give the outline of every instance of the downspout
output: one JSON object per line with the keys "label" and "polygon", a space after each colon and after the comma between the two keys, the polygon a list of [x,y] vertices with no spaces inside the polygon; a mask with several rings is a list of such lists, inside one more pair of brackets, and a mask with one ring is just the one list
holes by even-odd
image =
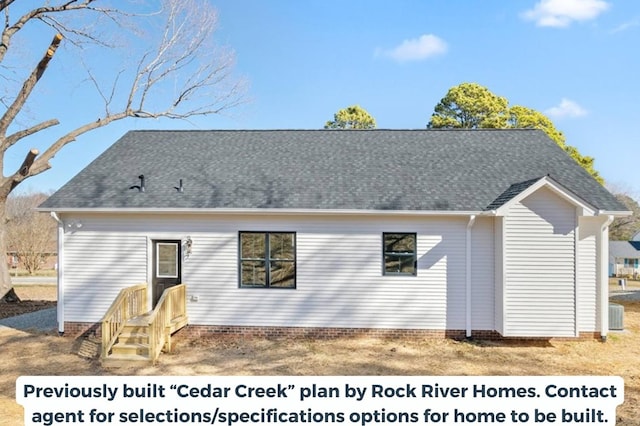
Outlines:
{"label": "downspout", "polygon": [[573,264],[574,268],[574,337],[579,338],[580,334],[580,308],[581,310],[580,301],[580,271],[581,267],[580,248],[580,217],[583,216],[583,209],[576,205],[576,221],[574,231],[574,260]]}
{"label": "downspout", "polygon": [[471,298],[472,294],[471,289],[471,275],[472,271],[471,264],[471,231],[476,219],[476,215],[470,215],[468,223],[466,227],[466,337],[471,339],[472,333],[472,307]]}
{"label": "downspout", "polygon": [[599,261],[600,265],[600,275],[599,279],[600,283],[601,327],[601,340],[606,341],[609,326],[608,319],[608,301],[609,297],[608,292],[608,241],[608,227],[614,221],[614,216],[608,215],[600,230],[600,248],[599,253],[600,257]]}
{"label": "downspout", "polygon": [[64,334],[64,275],[63,273],[64,257],[63,245],[64,241],[64,224],[55,211],[51,211],[51,217],[58,223],[57,254],[58,252],[57,267],[57,312],[58,332],[59,336]]}

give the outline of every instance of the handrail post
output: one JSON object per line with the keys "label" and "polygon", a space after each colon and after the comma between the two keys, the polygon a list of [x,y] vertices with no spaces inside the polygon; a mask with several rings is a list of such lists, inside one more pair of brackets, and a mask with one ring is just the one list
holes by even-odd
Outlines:
{"label": "handrail post", "polygon": [[129,317],[129,312],[131,309],[130,298],[131,300],[130,294],[128,291],[124,296],[122,303],[123,307],[123,316],[122,320],[125,324],[130,318]]}
{"label": "handrail post", "polygon": [[171,344],[170,335],[172,322],[179,316],[186,314],[186,301],[184,301],[185,288],[185,284],[180,284],[164,291],[148,320],[149,331],[149,345],[150,357],[153,362],[157,359],[162,348]]}

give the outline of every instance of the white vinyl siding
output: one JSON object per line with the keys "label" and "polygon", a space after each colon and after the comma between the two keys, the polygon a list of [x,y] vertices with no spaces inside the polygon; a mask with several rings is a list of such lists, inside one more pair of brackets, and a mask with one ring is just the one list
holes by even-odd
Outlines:
{"label": "white vinyl siding", "polygon": [[599,218],[587,218],[583,217],[579,219],[579,232],[578,261],[577,265],[578,273],[577,293],[578,299],[578,321],[579,331],[584,332],[592,332],[598,330],[597,314],[599,310],[597,307],[598,294],[597,287],[597,247],[596,243],[601,221]]}
{"label": "white vinyl siding", "polygon": [[[192,239],[192,254],[182,263],[182,277],[187,286],[189,323],[204,325],[336,327],[374,328],[449,329],[463,330],[465,326],[465,233],[468,217],[315,216],[185,215],[96,215],[73,217],[83,223],[82,228],[65,234],[65,321],[98,321],[120,289],[149,279],[147,242],[151,239]],[[266,232],[296,232],[297,289],[288,291],[277,291],[254,288],[238,288],[238,234],[239,230]],[[417,276],[383,276],[382,253],[382,232],[417,233]],[[473,294],[483,300],[488,299],[487,286],[492,280],[493,249],[488,245],[474,263],[473,280],[477,287]],[[475,251],[487,242],[489,220],[479,220],[473,233]],[[481,310],[475,309],[473,315],[479,326],[486,327],[493,308],[490,302]]]}
{"label": "white vinyl siding", "polygon": [[121,288],[132,285],[147,282],[147,240],[145,236],[132,234],[75,231],[66,233],[64,239],[64,293],[65,321],[88,322],[95,322],[101,319],[119,292]]}
{"label": "white vinyl siding", "polygon": [[576,208],[547,188],[542,188],[510,208],[505,218],[505,248],[504,319],[504,336],[530,336],[534,337],[575,336],[575,246]]}
{"label": "white vinyl siding", "polygon": [[495,330],[494,319],[494,307],[495,303],[494,286],[494,218],[485,218],[479,217],[472,228],[471,249],[471,306],[472,315],[471,326],[472,330]]}
{"label": "white vinyl siding", "polygon": [[[192,253],[182,262],[182,278],[187,287],[187,306],[190,323],[201,325],[393,328],[448,330],[464,330],[466,326],[466,232],[469,217],[449,217],[320,215],[126,214],[84,214],[63,217],[63,221],[83,223],[81,228],[65,227],[63,264],[65,321],[98,322],[122,287],[151,281],[150,242],[155,239],[192,240]],[[579,242],[575,240],[576,208],[549,190],[543,188],[511,207],[504,218],[477,217],[471,231],[471,330],[496,330],[506,336],[574,336],[577,318],[579,331],[591,331],[597,326],[596,251],[597,220],[582,218]],[[238,287],[238,236],[240,232],[296,232],[296,289],[281,291]],[[417,271],[415,276],[384,276],[381,235],[386,232],[417,234]],[[576,249],[579,255],[578,290],[574,285],[576,277],[574,260]]]}

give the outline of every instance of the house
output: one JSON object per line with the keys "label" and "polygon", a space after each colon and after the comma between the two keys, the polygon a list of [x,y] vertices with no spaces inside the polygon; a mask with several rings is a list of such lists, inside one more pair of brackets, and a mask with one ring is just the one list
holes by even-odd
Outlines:
{"label": "house", "polygon": [[631,277],[636,278],[640,270],[640,241],[636,240],[630,241],[611,241],[609,244],[609,251],[610,275],[617,277]]}
{"label": "house", "polygon": [[58,331],[76,334],[95,327],[122,288],[144,282],[151,306],[165,289],[179,282],[186,283],[187,333],[236,332],[285,335],[346,335],[363,332],[382,335],[532,338],[571,337],[606,337],[608,329],[608,226],[615,217],[629,214],[621,204],[542,132],[535,130],[294,130],[248,131],[130,131],[40,206],[58,220],[59,251]]}

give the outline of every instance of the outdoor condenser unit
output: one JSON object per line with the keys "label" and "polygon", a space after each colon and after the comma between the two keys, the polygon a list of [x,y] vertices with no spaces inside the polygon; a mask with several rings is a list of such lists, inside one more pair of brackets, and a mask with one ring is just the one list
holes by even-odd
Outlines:
{"label": "outdoor condenser unit", "polygon": [[624,306],[618,304],[610,303],[609,306],[609,330],[623,330],[624,328],[623,322],[624,314]]}

